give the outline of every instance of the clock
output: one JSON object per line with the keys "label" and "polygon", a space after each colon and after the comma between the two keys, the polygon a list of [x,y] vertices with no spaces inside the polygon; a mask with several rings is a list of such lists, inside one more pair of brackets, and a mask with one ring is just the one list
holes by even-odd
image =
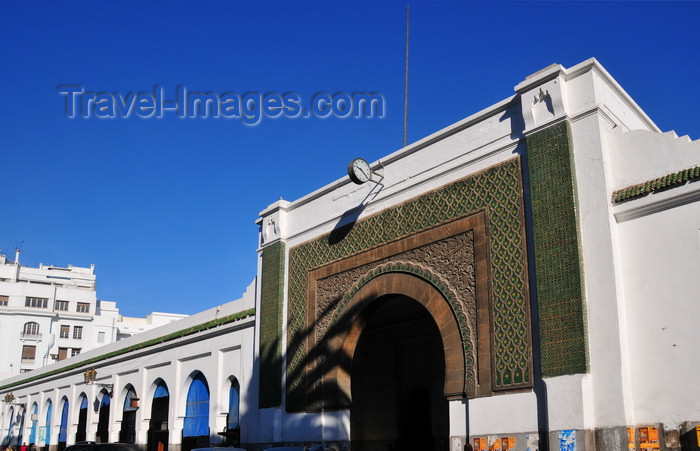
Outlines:
{"label": "clock", "polygon": [[358,184],[362,184],[366,182],[370,179],[372,172],[368,163],[362,158],[355,158],[349,163],[348,168],[348,174],[350,178],[354,183]]}

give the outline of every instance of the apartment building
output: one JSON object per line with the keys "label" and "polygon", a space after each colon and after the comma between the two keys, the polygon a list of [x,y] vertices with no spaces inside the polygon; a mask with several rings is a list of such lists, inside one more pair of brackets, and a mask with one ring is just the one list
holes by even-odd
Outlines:
{"label": "apartment building", "polygon": [[40,264],[37,268],[24,266],[20,263],[20,253],[18,249],[13,260],[8,259],[6,255],[0,255],[0,344],[0,378],[8,377],[35,369],[77,355],[86,350],[98,347],[184,317],[187,315],[160,313],[153,313],[144,318],[131,318],[120,315],[116,302],[97,300],[95,266],[81,267],[70,265],[63,267]]}

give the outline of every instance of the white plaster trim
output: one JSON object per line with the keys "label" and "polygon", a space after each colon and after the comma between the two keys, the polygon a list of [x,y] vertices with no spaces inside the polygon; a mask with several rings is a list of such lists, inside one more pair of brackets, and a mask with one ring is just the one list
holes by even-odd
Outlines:
{"label": "white plaster trim", "polygon": [[182,363],[183,362],[187,362],[211,356],[211,352],[207,352],[199,354],[198,354],[185,357],[178,359],[178,362]]}
{"label": "white plaster trim", "polygon": [[591,58],[567,69],[558,64],[552,65],[528,77],[514,88],[516,92],[522,92],[533,88],[538,85],[546,82],[562,74],[566,82],[585,74],[590,71],[594,71],[612,90],[617,93],[626,105],[636,114],[640,121],[644,123],[653,131],[662,131],[656,125],[631,97],[600,63],[595,58]]}
{"label": "white plaster trim", "polygon": [[604,67],[598,62],[596,58],[591,58],[568,69],[564,69],[565,79],[567,81],[584,74],[592,70],[615,92],[619,95],[624,102],[639,118],[643,122],[653,131],[662,132],[658,127]]}
{"label": "white plaster trim", "polygon": [[172,361],[168,360],[169,361],[166,361],[150,365],[145,366],[144,369],[147,370],[151,370],[166,366],[168,366],[172,364]]}
{"label": "white plaster trim", "polygon": [[[454,166],[449,166],[454,160],[462,159],[485,147],[486,147],[503,138],[499,138],[463,154],[400,180],[384,188],[381,193],[387,193],[375,202],[368,202],[363,212],[362,218],[396,205],[392,204],[381,208],[374,207],[380,202],[388,202],[410,190],[416,189],[421,192],[410,199],[432,191],[432,189],[420,191],[421,187],[445,176],[465,169],[475,165],[500,153],[507,153],[511,150],[511,154],[507,159],[517,156],[512,151],[519,145],[520,141],[512,141],[505,145],[476,156]],[[330,231],[338,222],[342,215],[337,215],[323,222],[319,222],[313,227],[302,230],[285,238],[289,242],[296,242],[298,238],[307,235],[312,239]],[[409,185],[404,183],[426,173],[433,171],[445,166],[449,167],[424,179]],[[390,190],[402,184],[394,192]],[[455,180],[456,181],[468,176],[466,175]],[[478,171],[468,173],[474,175]],[[449,180],[446,184],[453,182]]]}
{"label": "white plaster trim", "polygon": [[695,202],[700,200],[700,183],[692,181],[683,186],[668,189],[667,191],[653,192],[637,199],[633,199],[613,207],[613,213],[617,222],[620,223],[680,206]]}
{"label": "white plaster trim", "polygon": [[[520,98],[516,94],[508,98],[438,131],[385,157],[370,164],[371,170],[382,170],[382,165],[386,165],[416,152],[435,143],[459,132],[492,116],[505,111],[512,106],[520,102]],[[286,210],[290,212],[320,197],[345,185],[351,184],[349,177],[345,176],[297,200],[287,203]],[[274,204],[261,212],[261,216],[269,214],[270,208],[274,209],[277,206]]]}

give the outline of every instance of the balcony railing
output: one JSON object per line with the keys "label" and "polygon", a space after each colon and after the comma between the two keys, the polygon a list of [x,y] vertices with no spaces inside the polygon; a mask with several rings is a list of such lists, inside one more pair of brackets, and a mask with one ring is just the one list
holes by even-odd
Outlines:
{"label": "balcony railing", "polygon": [[43,338],[41,333],[26,333],[22,332],[21,335],[21,339],[30,340],[35,340],[39,341]]}

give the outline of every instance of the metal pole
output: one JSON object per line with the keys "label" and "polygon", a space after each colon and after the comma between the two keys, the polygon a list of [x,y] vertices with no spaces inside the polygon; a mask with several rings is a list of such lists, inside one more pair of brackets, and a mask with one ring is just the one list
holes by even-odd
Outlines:
{"label": "metal pole", "polygon": [[406,49],[405,58],[405,81],[404,104],[403,133],[403,147],[407,146],[407,128],[408,106],[408,82],[409,60],[409,26],[410,6],[406,5],[406,40],[405,51]]}

